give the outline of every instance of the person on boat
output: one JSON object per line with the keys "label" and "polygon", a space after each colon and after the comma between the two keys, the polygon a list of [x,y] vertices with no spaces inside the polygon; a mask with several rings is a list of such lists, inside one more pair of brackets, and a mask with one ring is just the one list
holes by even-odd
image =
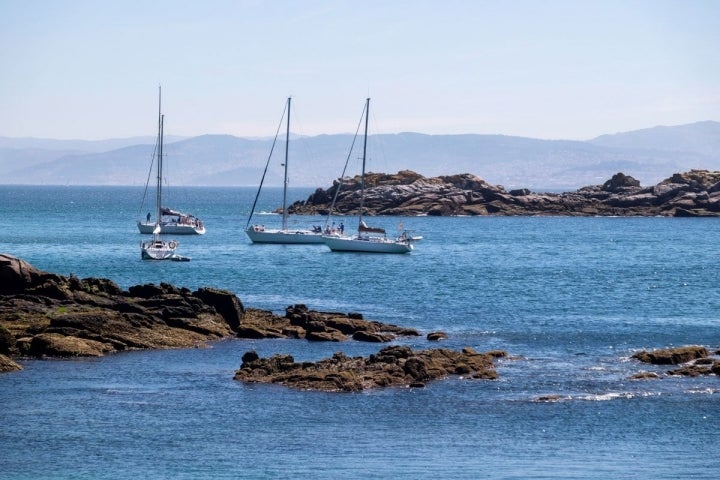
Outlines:
{"label": "person on boat", "polygon": [[146,218],[147,222],[150,222],[151,217],[151,213],[149,212],[148,211]]}
{"label": "person on boat", "polygon": [[344,224],[342,221],[339,226],[339,229],[341,236],[344,232]]}

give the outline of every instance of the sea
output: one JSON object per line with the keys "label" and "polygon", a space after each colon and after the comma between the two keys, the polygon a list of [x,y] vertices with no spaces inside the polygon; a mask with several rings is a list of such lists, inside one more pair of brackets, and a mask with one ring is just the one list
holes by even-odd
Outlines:
{"label": "sea", "polygon": [[[179,237],[179,254],[192,258],[190,262],[142,261],[136,221],[146,216],[142,187],[0,186],[0,250],[55,274],[109,278],[122,287],[164,282],[193,289],[208,286],[234,291],[245,306],[283,314],[287,305],[302,304],[320,311],[361,312],[365,318],[415,328],[424,336],[394,340],[413,349],[471,347],[479,351],[506,350],[510,356],[497,361],[497,381],[452,377],[430,383],[424,388],[391,388],[353,393],[301,391],[275,385],[245,384],[232,379],[244,353],[252,349],[262,356],[291,353],[297,361],[318,361],[340,351],[355,357],[377,352],[383,345],[355,342],[313,343],[302,340],[224,340],[203,348],[133,352],[73,360],[20,360],[24,370],[0,375],[0,479],[389,479],[610,479],[716,479],[720,471],[720,380],[717,376],[671,377],[663,374],[672,367],[644,365],[630,358],[639,350],[694,345],[720,349],[720,218],[376,217],[367,222],[393,232],[401,227],[424,237],[407,255],[333,253],[325,245],[254,245],[244,233],[255,194],[255,188],[168,187],[166,205],[198,215],[206,223],[207,235]],[[281,189],[265,189],[251,222],[278,227]],[[357,219],[292,216],[289,225],[301,227],[343,221],[351,231]],[[439,330],[448,333],[448,340],[429,343],[424,334]],[[312,189],[291,188],[289,199],[304,200]],[[657,380],[631,380],[639,372],[659,372]]]}

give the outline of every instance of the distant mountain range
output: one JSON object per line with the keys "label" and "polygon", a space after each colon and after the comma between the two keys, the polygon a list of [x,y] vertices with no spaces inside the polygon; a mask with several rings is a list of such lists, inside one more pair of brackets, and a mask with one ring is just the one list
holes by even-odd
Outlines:
{"label": "distant mountain range", "polygon": [[[635,177],[645,185],[652,185],[675,173],[695,169],[720,170],[720,122],[705,121],[679,126],[661,126],[640,130],[601,136],[588,141],[548,140],[500,135],[467,134],[457,135],[430,135],[415,133],[382,134],[368,137],[368,171],[391,173],[408,169],[428,177],[461,173],[473,173],[493,184],[501,184],[508,188],[528,188],[536,190],[574,190],[582,186],[601,184],[618,171]],[[104,185],[144,185],[148,177],[154,146],[154,137],[141,137],[97,141],[0,138],[0,184]],[[273,142],[271,138],[241,138],[228,135],[205,135],[191,138],[166,137],[166,181],[172,186],[256,186],[260,180]],[[350,133],[307,137],[292,137],[290,144],[290,185],[297,187],[327,187],[340,175],[348,158],[347,175],[359,174],[362,138],[358,138],[353,153],[349,153],[353,138]],[[284,155],[284,139],[278,139],[266,177],[266,186],[282,186]]]}

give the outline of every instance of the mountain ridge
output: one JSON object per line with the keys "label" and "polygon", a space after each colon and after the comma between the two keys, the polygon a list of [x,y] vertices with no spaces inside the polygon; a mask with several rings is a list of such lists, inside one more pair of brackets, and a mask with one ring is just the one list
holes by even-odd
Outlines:
{"label": "mountain ridge", "polygon": [[[436,176],[458,171],[470,172],[509,188],[515,187],[558,190],[596,184],[621,171],[640,179],[647,184],[653,184],[674,173],[695,169],[718,169],[720,161],[720,122],[703,121],[679,126],[663,126],[599,136],[589,140],[549,140],[498,134],[427,134],[412,132],[372,135],[368,139],[368,169],[375,171],[396,171],[410,169],[426,176]],[[8,184],[113,185],[144,185],[154,149],[154,137],[84,141],[0,137],[0,182]],[[247,138],[224,134],[207,134],[194,137],[170,137],[166,144],[166,178],[171,185],[194,186],[257,186],[266,164],[273,138]],[[359,150],[349,152],[353,134],[324,134],[315,136],[291,136],[289,171],[291,185],[313,187],[329,184],[341,174],[345,161],[349,159],[346,175],[359,173]],[[268,186],[282,186],[284,149],[276,145],[265,179]],[[356,141],[355,149],[359,149],[361,142]]]}

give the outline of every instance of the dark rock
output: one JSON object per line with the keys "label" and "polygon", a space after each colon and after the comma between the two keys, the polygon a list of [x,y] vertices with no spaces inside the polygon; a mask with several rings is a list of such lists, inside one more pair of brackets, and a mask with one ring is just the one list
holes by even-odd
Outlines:
{"label": "dark rock", "polygon": [[478,353],[471,349],[464,349],[460,352],[444,349],[414,351],[404,346],[387,347],[368,357],[349,357],[340,352],[334,354],[331,358],[315,362],[296,363],[289,355],[277,355],[267,358],[258,358],[250,352],[243,356],[243,362],[240,368],[235,374],[235,379],[250,383],[278,383],[289,387],[307,390],[338,391],[348,392],[393,386],[421,388],[428,382],[459,374],[468,379],[497,379],[497,374],[494,368],[493,356]]}
{"label": "dark rock", "polygon": [[565,398],[560,395],[556,394],[552,394],[548,395],[544,395],[536,397],[533,401],[535,402],[542,403],[552,403],[561,401],[565,399]]}
{"label": "dark rock", "polygon": [[348,340],[348,337],[341,332],[337,330],[331,329],[323,331],[308,331],[305,336],[306,339],[311,341],[334,342],[342,342]]}
{"label": "dark rock", "polygon": [[711,373],[720,376],[720,361],[714,361],[711,368]]}
{"label": "dark rock", "polygon": [[604,183],[602,187],[602,191],[617,192],[621,192],[629,188],[640,187],[640,182],[632,177],[631,176],[627,176],[622,173],[617,173],[609,180]]}
{"label": "dark rock", "polygon": [[124,292],[112,281],[105,279],[79,279],[72,275],[68,277],[42,272],[23,261],[5,254],[0,254],[0,337],[0,354],[9,356],[60,357],[96,356],[132,349],[193,347],[208,341],[232,336],[233,330],[230,324],[239,325],[242,305],[236,297],[228,292],[211,289],[201,289],[200,294],[208,303],[197,297],[187,288],[179,288],[168,284],[135,286]]}
{"label": "dark rock", "polygon": [[0,254],[0,294],[10,294],[23,292],[27,288],[33,287],[42,277],[42,273],[33,266],[22,260],[11,256],[7,254]]}
{"label": "dark rock", "polygon": [[5,355],[9,354],[11,350],[14,346],[16,342],[14,337],[10,331],[3,325],[0,325],[0,355]]}
{"label": "dark rock", "polygon": [[268,311],[246,309],[242,322],[237,330],[239,338],[303,338],[314,341],[345,341],[351,337],[357,341],[378,342],[390,342],[397,336],[419,336],[416,330],[364,319],[362,314],[355,312],[344,314],[337,312],[322,312],[310,310],[306,305],[291,305],[286,308],[284,317],[277,316]]}
{"label": "dark rock", "polygon": [[22,370],[22,367],[8,357],[0,353],[0,373],[5,373]]}
{"label": "dark rock", "polygon": [[708,375],[712,373],[711,368],[694,365],[688,365],[677,369],[669,371],[668,372],[669,375],[684,376],[695,377],[703,375]]}
{"label": "dark rock", "polygon": [[430,341],[436,341],[443,340],[448,338],[448,336],[445,332],[439,331],[435,331],[437,332],[431,332],[427,334],[426,338]]}
{"label": "dark rock", "polygon": [[260,358],[256,351],[248,351],[243,355],[241,359],[243,363],[244,364],[253,362],[259,359]]}
{"label": "dark rock", "polygon": [[224,318],[227,323],[233,330],[237,330],[240,326],[245,309],[238,297],[232,293],[227,291],[209,288],[201,288],[192,294],[201,300],[206,304],[212,306]]}
{"label": "dark rock", "polygon": [[144,285],[140,285],[132,286],[128,289],[129,295],[133,297],[137,297],[147,299],[155,297],[160,296],[164,293],[161,287],[153,284],[146,284]]}
{"label": "dark rock", "polygon": [[366,342],[381,343],[390,342],[395,338],[393,334],[372,333],[365,331],[356,331],[352,336],[353,340],[361,341]]}
{"label": "dark rock", "polygon": [[687,346],[683,347],[655,350],[650,352],[646,351],[642,351],[635,353],[632,357],[642,362],[659,365],[674,365],[688,362],[700,358],[708,357],[708,352],[706,348],[701,346]]}

